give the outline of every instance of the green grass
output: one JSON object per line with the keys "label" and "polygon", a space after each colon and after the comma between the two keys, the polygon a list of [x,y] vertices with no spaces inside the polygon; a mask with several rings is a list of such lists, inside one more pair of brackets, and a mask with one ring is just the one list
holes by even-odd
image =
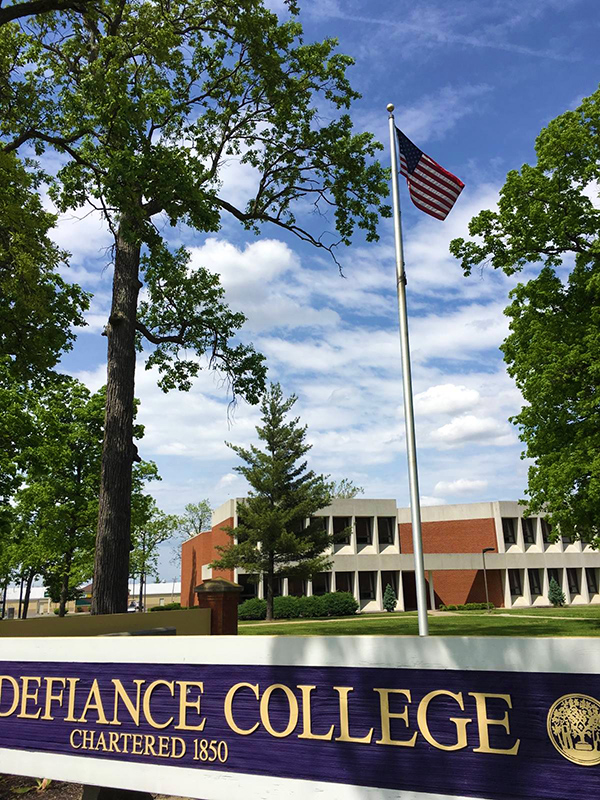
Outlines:
{"label": "green grass", "polygon": [[[495,613],[487,615],[480,612],[462,612],[452,616],[429,616],[430,633],[434,635],[451,636],[503,636],[558,637],[600,636],[600,610],[593,614],[594,608],[567,609],[574,612],[568,616],[586,616],[585,620],[567,619],[550,609],[534,609],[539,620],[521,616],[532,609],[510,612],[510,617],[503,617]],[[355,635],[418,635],[418,626],[416,614],[398,614],[364,615],[358,618],[345,618],[332,621],[316,620],[311,622],[279,621],[270,624],[240,623],[239,635],[326,636]],[[547,619],[542,616],[542,611],[550,612]],[[588,612],[576,614],[575,610]]]}

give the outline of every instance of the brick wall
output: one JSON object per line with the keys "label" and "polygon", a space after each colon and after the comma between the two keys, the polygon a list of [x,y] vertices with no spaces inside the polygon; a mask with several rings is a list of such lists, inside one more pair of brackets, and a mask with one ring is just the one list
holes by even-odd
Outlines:
{"label": "brick wall", "polygon": [[[225,529],[233,527],[234,521],[232,517],[220,523],[209,531],[204,532],[183,543],[182,550],[181,575],[181,605],[188,606],[198,605],[194,588],[202,582],[202,566],[208,564],[217,557],[216,546],[225,546],[230,543],[230,538]],[[213,578],[221,577],[233,581],[235,572],[231,569],[213,569]]]}
{"label": "brick wall", "polygon": [[[495,523],[491,517],[486,519],[455,520],[428,522],[422,522],[423,553],[470,553],[479,552],[486,547],[496,547]],[[398,525],[402,553],[413,553],[412,536],[412,527],[410,523],[402,523]]]}
{"label": "brick wall", "polygon": [[[483,570],[442,570],[433,572],[433,581],[436,603],[436,607],[441,604],[462,604],[472,602],[485,602],[485,590]],[[487,569],[487,576],[489,600],[497,607],[504,607],[504,598],[501,571]]]}

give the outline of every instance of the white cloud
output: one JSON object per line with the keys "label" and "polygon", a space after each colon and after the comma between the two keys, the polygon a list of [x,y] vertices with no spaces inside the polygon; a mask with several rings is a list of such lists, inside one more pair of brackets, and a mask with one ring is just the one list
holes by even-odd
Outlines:
{"label": "white cloud", "polygon": [[422,414],[454,413],[472,408],[480,402],[480,393],[475,389],[470,389],[463,385],[456,385],[448,383],[430,387],[425,391],[414,396],[415,412]]}
{"label": "white cloud", "polygon": [[430,434],[432,440],[442,445],[450,448],[462,446],[469,442],[479,445],[487,444],[502,445],[514,444],[514,436],[507,424],[491,417],[479,417],[469,414],[465,414],[438,428]]}
{"label": "white cloud", "polygon": [[488,487],[488,480],[469,479],[462,478],[452,481],[438,481],[433,489],[436,494],[447,494],[451,495],[462,494],[469,494],[476,493]]}

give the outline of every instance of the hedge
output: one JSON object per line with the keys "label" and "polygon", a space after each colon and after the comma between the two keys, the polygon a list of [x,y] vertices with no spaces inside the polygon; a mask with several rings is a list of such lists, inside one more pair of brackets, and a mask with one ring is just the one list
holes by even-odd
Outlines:
{"label": "hedge", "polygon": [[439,610],[443,611],[482,610],[486,610],[495,608],[494,604],[490,602],[489,604],[484,602],[473,602],[469,603],[456,605],[455,604],[443,605],[443,604],[439,606]]}
{"label": "hedge", "polygon": [[150,612],[158,611],[179,610],[182,608],[181,604],[178,602],[171,602],[173,603],[168,603],[162,606],[156,606],[149,609]]}
{"label": "hedge", "polygon": [[[274,619],[294,619],[301,618],[308,619],[354,615],[358,609],[358,604],[353,595],[347,592],[337,592],[307,597],[283,596],[274,598]],[[243,620],[262,620],[266,618],[266,600],[254,598],[241,603],[238,609],[238,619]]]}

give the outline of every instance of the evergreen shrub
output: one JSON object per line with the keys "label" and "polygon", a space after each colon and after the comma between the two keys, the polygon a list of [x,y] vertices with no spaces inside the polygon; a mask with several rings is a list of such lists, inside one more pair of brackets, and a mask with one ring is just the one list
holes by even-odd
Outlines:
{"label": "evergreen shrub", "polygon": [[242,602],[238,607],[238,619],[243,620],[264,620],[266,617],[266,610],[267,604],[265,599],[253,598]]}
{"label": "evergreen shrub", "polygon": [[548,598],[554,607],[561,607],[565,605],[566,599],[565,595],[561,588],[555,579],[551,578],[549,583]]}
{"label": "evergreen shrub", "polygon": [[300,617],[301,605],[300,601],[304,598],[293,596],[282,596],[274,598],[273,609],[273,613],[274,619],[294,619]]}
{"label": "evergreen shrub", "polygon": [[324,602],[326,609],[326,615],[334,617],[341,616],[350,616],[355,614],[359,607],[359,605],[352,593],[348,592],[332,592],[321,596]]}
{"label": "evergreen shrub", "polygon": [[464,610],[468,611],[473,610],[486,610],[495,608],[494,604],[490,602],[489,604],[482,602],[471,602],[464,604],[456,604],[440,605],[438,610],[445,611],[460,611]]}
{"label": "evergreen shrub", "polygon": [[387,612],[391,612],[395,610],[397,602],[397,597],[393,587],[388,583],[384,591],[383,602],[383,607]]}
{"label": "evergreen shrub", "polygon": [[313,619],[314,618],[321,618],[327,616],[327,606],[323,596],[314,596],[297,598],[299,602],[299,616],[303,618]]}

